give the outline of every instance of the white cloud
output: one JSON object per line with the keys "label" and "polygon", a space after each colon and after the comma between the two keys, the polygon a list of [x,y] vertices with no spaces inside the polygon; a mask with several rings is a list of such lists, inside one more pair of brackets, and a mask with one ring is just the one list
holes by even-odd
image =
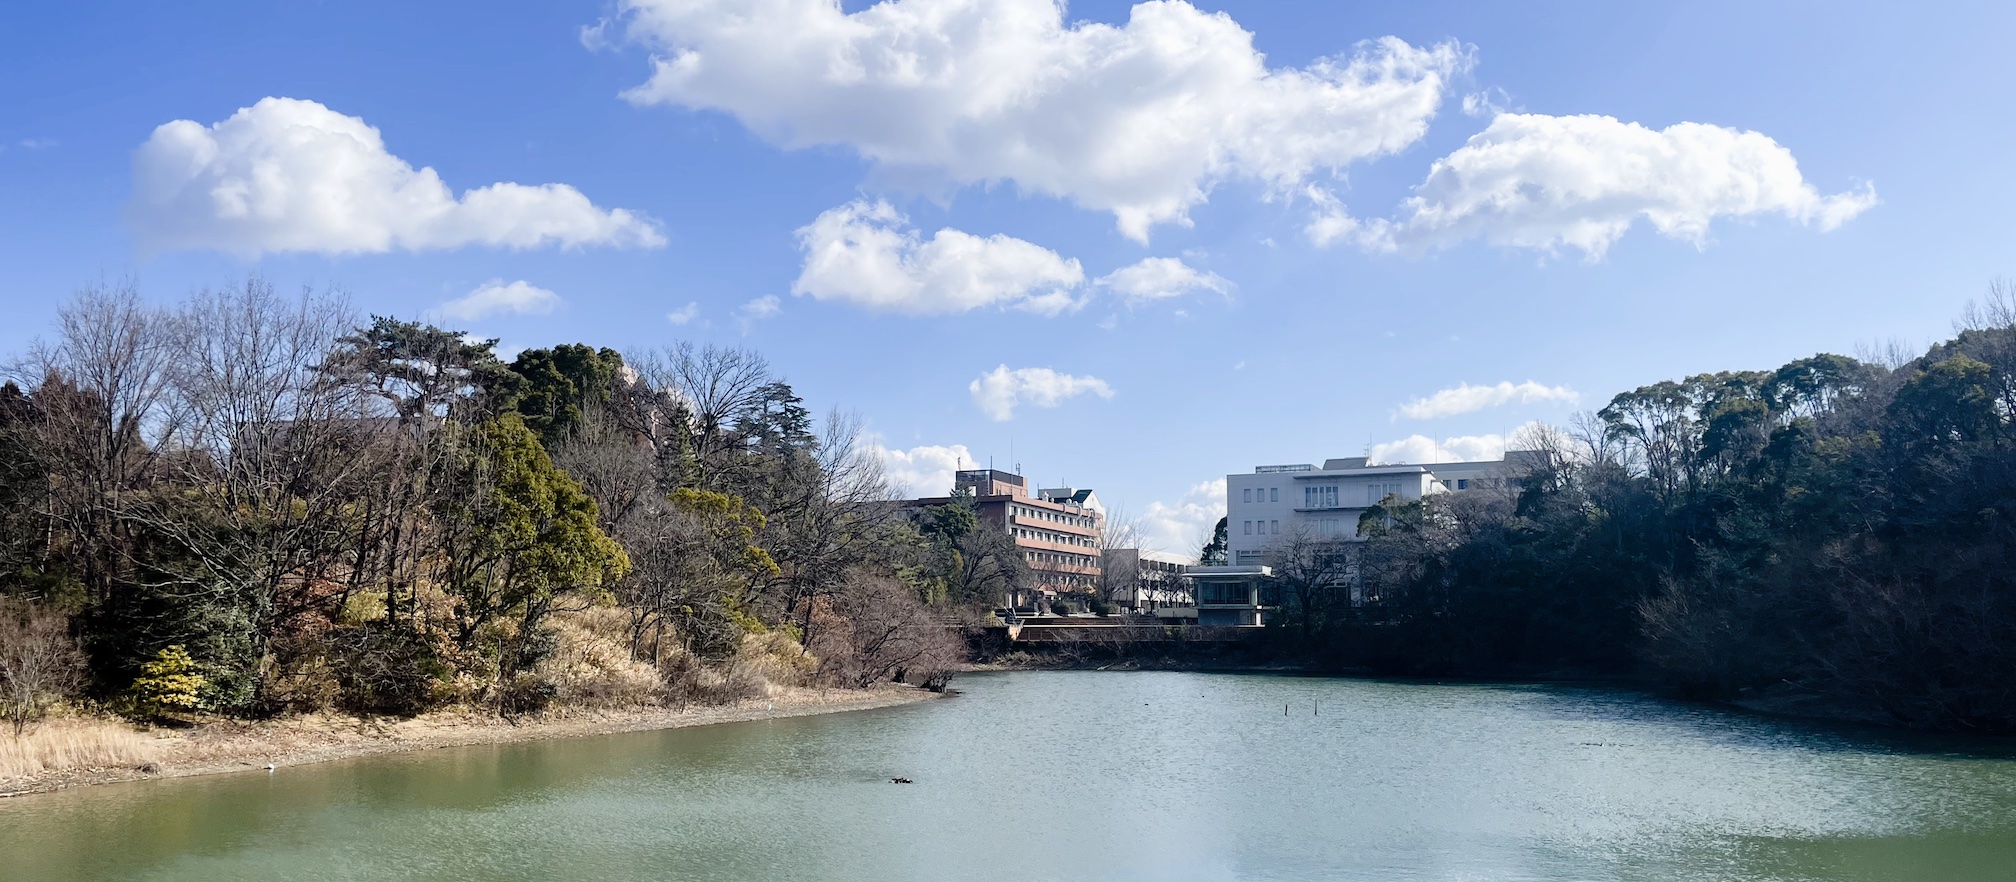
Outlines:
{"label": "white cloud", "polygon": [[1567,245],[1595,260],[1641,218],[1663,235],[1704,246],[1713,220],[1777,214],[1827,232],[1876,204],[1874,185],[1825,197],[1804,179],[1791,152],[1764,134],[1686,121],[1659,130],[1601,115],[1561,116],[1509,113],[1500,115],[1462,147],[1436,162],[1389,230],[1379,231],[1389,246],[1445,245],[1477,237],[1494,244],[1551,251]]}
{"label": "white cloud", "polygon": [[1016,407],[1023,404],[1046,408],[1057,407],[1063,400],[1090,393],[1109,400],[1115,393],[1106,381],[1092,376],[1076,376],[1060,373],[1048,368],[1021,368],[1012,370],[1004,364],[969,383],[969,391],[975,404],[994,421],[1006,421],[1012,418]]}
{"label": "white cloud", "polygon": [[548,315],[565,301],[552,291],[534,286],[523,280],[506,283],[501,279],[492,279],[460,298],[446,302],[438,310],[447,317],[468,321],[478,320],[500,313],[524,315]]}
{"label": "white cloud", "polygon": [[[650,80],[624,93],[632,102],[724,111],[767,140],[788,148],[838,144],[853,149],[888,173],[959,185],[1012,181],[1024,192],[1068,199],[1087,209],[1112,212],[1123,234],[1143,242],[1155,224],[1188,224],[1188,214],[1222,180],[1251,179],[1277,191],[1291,190],[1313,174],[1405,148],[1420,139],[1443,99],[1449,78],[1470,65],[1469,53],[1453,41],[1421,48],[1389,36],[1299,68],[1269,68],[1247,33],[1228,14],[1203,12],[1180,0],[1136,4],[1124,25],[1065,21],[1065,4],[1056,0],[886,0],[849,15],[836,0],[621,0],[625,35],[658,53]],[[583,38],[593,46],[609,29],[600,26]]]}
{"label": "white cloud", "polygon": [[956,470],[974,466],[975,460],[966,445],[935,446],[931,445],[914,447],[907,450],[891,449],[878,443],[871,446],[874,453],[881,461],[892,488],[906,498],[929,497],[949,495],[954,484]]}
{"label": "white cloud", "polygon": [[1547,386],[1530,380],[1517,384],[1507,381],[1492,385],[1472,385],[1462,382],[1456,387],[1438,391],[1431,395],[1408,402],[1399,408],[1399,415],[1412,419],[1432,419],[1475,412],[1512,403],[1555,402],[1576,403],[1580,394],[1565,386]]}
{"label": "white cloud", "polygon": [[951,314],[986,306],[1005,306],[1051,315],[1082,305],[1070,292],[1085,280],[1080,264],[1027,241],[1003,235],[982,237],[947,228],[926,239],[888,202],[859,200],[827,211],[797,233],[806,261],[791,291],[817,299],[843,301],[873,309],[912,314]]}
{"label": "white cloud", "polygon": [[1340,199],[1327,188],[1311,184],[1302,191],[1314,206],[1309,222],[1304,226],[1304,234],[1312,244],[1318,247],[1325,247],[1342,242],[1354,242],[1373,250],[1390,250],[1386,242],[1388,222],[1382,219],[1363,221],[1350,215]]}
{"label": "white cloud", "polygon": [[735,315],[745,334],[757,322],[771,318],[781,313],[781,303],[778,297],[771,294],[745,301],[736,311]]}
{"label": "white cloud", "polygon": [[1217,274],[1192,268],[1181,259],[1168,257],[1150,257],[1115,271],[1096,280],[1095,284],[1113,291],[1131,305],[1169,298],[1200,290],[1225,293],[1231,289],[1231,283]]}
{"label": "white cloud", "polygon": [[667,321],[676,326],[682,326],[688,324],[698,316],[699,308],[697,302],[690,302],[684,306],[666,314]]}
{"label": "white cloud", "polygon": [[1223,477],[1193,485],[1181,499],[1173,503],[1152,502],[1140,520],[1143,542],[1150,548],[1178,554],[1195,555],[1209,538],[1216,523],[1226,512],[1226,481]]}
{"label": "white cloud", "polygon": [[1053,316],[1080,309],[1090,301],[1094,288],[1110,291],[1131,306],[1201,290],[1229,292],[1233,284],[1217,274],[1193,268],[1177,257],[1150,257],[1087,283],[1080,262],[1030,242],[1001,234],[983,237],[950,228],[940,229],[928,239],[888,202],[858,200],[826,211],[796,233],[805,259],[792,293],[821,300],[847,302],[874,310],[919,315],[959,313],[990,306]]}
{"label": "white cloud", "polygon": [[1461,98],[1461,109],[1466,116],[1479,117],[1494,117],[1511,109],[1511,96],[1501,87],[1493,86],[1480,91],[1466,94]]}
{"label": "white cloud", "polygon": [[1372,445],[1367,458],[1371,464],[1424,464],[1444,462],[1491,461],[1501,459],[1510,444],[1533,430],[1544,428],[1540,423],[1531,422],[1506,435],[1489,434],[1449,437],[1439,440],[1417,434],[1401,439]]}
{"label": "white cloud", "polygon": [[602,210],[575,188],[560,184],[496,183],[455,195],[432,168],[417,169],[387,151],[379,132],[357,117],[345,116],[313,101],[268,97],[212,126],[182,119],[160,125],[137,151],[134,162],[134,193],[126,215],[148,250],[214,249],[250,257],[271,252],[363,253],[449,249],[472,245],[518,248],[591,245],[657,247],[666,243],[653,221],[624,209]]}

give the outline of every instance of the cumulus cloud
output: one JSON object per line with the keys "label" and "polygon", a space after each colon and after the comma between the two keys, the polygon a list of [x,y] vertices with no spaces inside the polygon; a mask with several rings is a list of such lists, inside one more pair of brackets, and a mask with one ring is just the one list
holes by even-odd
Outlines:
{"label": "cumulus cloud", "polygon": [[[651,78],[624,94],[633,103],[725,111],[758,135],[789,149],[831,144],[851,148],[887,172],[960,185],[1011,181],[1024,192],[1063,198],[1089,209],[1113,213],[1122,233],[1144,243],[1155,224],[1188,224],[1188,214],[1222,180],[1252,180],[1279,191],[1291,190],[1313,174],[1402,149],[1420,139],[1445,96],[1450,78],[1470,65],[1469,52],[1453,42],[1419,48],[1390,36],[1302,67],[1269,68],[1247,32],[1227,14],[1202,12],[1182,0],[1136,4],[1124,25],[1065,21],[1065,4],[1056,0],[887,0],[849,14],[834,0],[621,0],[622,32],[655,52]],[[605,26],[590,30],[598,42],[610,33]]]}
{"label": "cumulus cloud", "polygon": [[492,279],[462,297],[446,302],[438,310],[447,317],[468,321],[478,320],[500,313],[524,315],[547,315],[565,302],[558,295],[549,290],[537,287],[523,280],[506,283],[501,279]]}
{"label": "cumulus cloud", "polygon": [[969,449],[964,445],[937,446],[931,445],[913,447],[906,450],[888,448],[878,443],[871,446],[871,451],[881,462],[892,489],[902,496],[911,498],[949,495],[955,481],[955,471],[963,467],[971,467],[975,461]]}
{"label": "cumulus cloud", "polygon": [[1828,232],[1876,204],[1874,185],[1824,196],[1805,180],[1791,152],[1762,133],[1691,122],[1655,129],[1599,115],[1562,116],[1505,113],[1447,157],[1438,160],[1396,220],[1376,237],[1387,247],[1446,245],[1476,237],[1498,245],[1554,251],[1569,246],[1596,260],[1634,224],[1643,219],[1662,235],[1704,246],[1713,220],[1778,215]]}
{"label": "cumulus cloud", "polygon": [[1368,461],[1372,464],[1426,464],[1446,462],[1491,461],[1501,459],[1508,448],[1519,440],[1546,428],[1538,422],[1530,422],[1514,432],[1507,434],[1486,434],[1450,437],[1439,440],[1417,434],[1398,440],[1374,444],[1368,452]]}
{"label": "cumulus cloud", "polygon": [[182,119],[160,125],[135,154],[133,195],[127,218],[148,250],[214,249],[249,257],[271,252],[363,253],[448,249],[474,245],[517,248],[560,246],[660,247],[666,242],[654,222],[636,212],[598,207],[571,185],[496,183],[455,195],[432,168],[416,169],[388,151],[377,129],[312,101],[268,97],[211,126]]}
{"label": "cumulus cloud", "polygon": [[1110,399],[1115,393],[1107,382],[1096,377],[1064,374],[1048,368],[1030,368],[1010,369],[1004,364],[969,383],[969,391],[976,406],[995,421],[1011,420],[1016,408],[1024,404],[1052,409],[1070,398],[1088,394]]}
{"label": "cumulus cloud", "polygon": [[1408,402],[1399,408],[1399,415],[1412,419],[1433,419],[1469,413],[1513,403],[1553,402],[1576,403],[1580,394],[1566,386],[1547,386],[1530,380],[1517,384],[1507,381],[1492,385],[1472,385],[1462,382],[1456,387],[1438,391],[1431,395]]}
{"label": "cumulus cloud", "polygon": [[690,302],[684,306],[666,314],[667,321],[676,326],[682,326],[690,323],[698,316],[699,308],[697,302]]}
{"label": "cumulus cloud", "polygon": [[1223,294],[1231,290],[1231,283],[1217,274],[1192,268],[1179,258],[1165,257],[1151,257],[1115,271],[1096,280],[1096,285],[1110,290],[1131,305],[1180,296],[1195,291],[1210,291]]}
{"label": "cumulus cloud", "polygon": [[1151,503],[1139,521],[1144,543],[1151,548],[1173,553],[1195,555],[1209,538],[1211,530],[1226,511],[1226,480],[1222,477],[1194,485],[1178,500],[1172,503],[1157,501]]}
{"label": "cumulus cloud", "polygon": [[1071,292],[1085,280],[1079,262],[1027,241],[1003,235],[981,237],[947,227],[926,239],[888,202],[859,200],[827,211],[796,233],[806,258],[792,293],[820,299],[848,302],[871,309],[912,314],[947,314],[988,306],[1002,306],[1053,315],[1081,304]]}

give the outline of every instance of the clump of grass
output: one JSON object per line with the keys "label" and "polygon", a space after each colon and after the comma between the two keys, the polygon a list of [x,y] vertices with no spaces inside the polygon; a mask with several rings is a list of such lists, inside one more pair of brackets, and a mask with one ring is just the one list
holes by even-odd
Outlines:
{"label": "clump of grass", "polygon": [[17,736],[0,733],[0,781],[25,778],[47,773],[99,768],[136,768],[155,761],[159,753],[155,741],[122,722],[87,718],[49,719]]}

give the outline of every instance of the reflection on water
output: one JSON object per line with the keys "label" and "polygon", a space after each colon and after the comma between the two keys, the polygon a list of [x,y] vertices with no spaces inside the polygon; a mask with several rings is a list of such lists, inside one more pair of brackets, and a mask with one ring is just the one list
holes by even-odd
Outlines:
{"label": "reflection on water", "polygon": [[0,876],[7,879],[256,880],[292,879],[1121,880],[1207,879],[1326,880],[2016,880],[2016,753],[1997,744],[1868,734],[1753,718],[1606,690],[1197,674],[1088,672],[985,675],[962,679],[960,699],[861,713],[379,758],[249,775],[117,785],[0,803]]}

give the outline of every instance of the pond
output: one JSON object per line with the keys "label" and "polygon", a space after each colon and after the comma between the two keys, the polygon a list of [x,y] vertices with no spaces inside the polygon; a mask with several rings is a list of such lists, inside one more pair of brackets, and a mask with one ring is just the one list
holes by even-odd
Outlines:
{"label": "pond", "polygon": [[1199,673],[1021,672],[961,677],[959,698],[877,711],[382,757],[232,776],[144,782],[0,801],[0,878],[32,880],[1109,880],[2016,880],[2016,744],[1873,733],[1766,719],[1599,688],[1397,682]]}

